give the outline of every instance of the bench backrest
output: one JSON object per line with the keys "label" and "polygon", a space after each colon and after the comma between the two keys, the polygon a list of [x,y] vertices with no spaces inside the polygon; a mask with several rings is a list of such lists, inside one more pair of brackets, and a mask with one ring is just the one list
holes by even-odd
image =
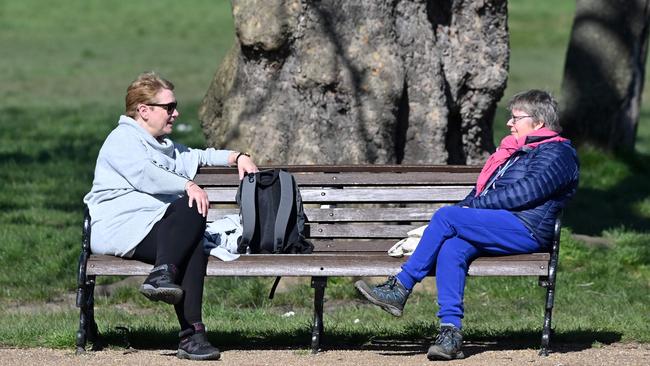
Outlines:
{"label": "bench backrest", "polygon": [[[407,232],[428,222],[435,211],[441,206],[454,203],[464,198],[474,185],[481,168],[464,166],[310,166],[282,166],[294,175],[299,185],[308,221],[306,233],[315,246],[315,252],[386,252],[397,240],[407,236]],[[235,168],[201,168],[194,180],[207,191],[211,204],[208,221],[216,220],[226,214],[238,213],[234,199],[239,182]]]}

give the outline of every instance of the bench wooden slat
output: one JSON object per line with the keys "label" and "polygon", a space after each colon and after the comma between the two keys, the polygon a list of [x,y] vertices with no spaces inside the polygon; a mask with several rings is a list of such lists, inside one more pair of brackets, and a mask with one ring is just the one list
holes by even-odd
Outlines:
{"label": "bench wooden slat", "polygon": [[323,224],[311,223],[307,224],[308,232],[308,236],[315,238],[323,237],[332,238],[391,238],[400,239],[406,237],[408,232],[423,225],[392,225],[370,224]]}
{"label": "bench wooden slat", "polygon": [[[355,173],[293,173],[297,183],[300,187],[315,186],[351,186],[404,185],[420,186],[425,185],[456,185],[473,186],[476,182],[478,174],[473,172],[461,173],[439,172],[411,172],[399,174],[389,173],[384,173],[359,172]],[[196,183],[202,186],[215,186],[236,187],[240,184],[238,174],[199,174],[193,179]]]}
{"label": "bench wooden slat", "polygon": [[309,239],[314,245],[314,253],[325,252],[365,252],[372,253],[374,252],[384,254],[398,241],[394,239],[355,240],[339,239],[334,240],[332,239],[323,239],[311,238]]}
{"label": "bench wooden slat", "polygon": [[[404,187],[364,188],[334,189],[329,189],[301,188],[301,195],[304,203],[374,203],[389,202],[393,203],[402,202],[456,202],[464,199],[471,189],[465,186],[441,186],[437,187],[420,187],[416,188]],[[231,203],[235,202],[236,189],[232,188],[205,188],[211,202],[222,203]]]}
{"label": "bench wooden slat", "polygon": [[[318,254],[332,252],[336,253],[343,252],[364,252],[370,255],[387,255],[388,250],[397,243],[398,239],[374,239],[370,240],[350,239],[309,239],[314,245],[314,252]],[[510,259],[518,261],[528,258],[535,260],[547,261],[551,258],[549,253],[534,253],[530,254],[507,256],[502,256],[498,257],[500,261],[506,261]]]}
{"label": "bench wooden slat", "polygon": [[352,208],[322,208],[318,209],[306,208],[305,211],[310,222],[373,222],[400,221],[419,221],[428,222],[436,210],[445,204],[433,204],[426,207],[398,207],[392,208],[384,207],[380,208],[376,207]]}
{"label": "bench wooden slat", "polygon": [[[384,276],[398,273],[405,258],[392,258],[388,256],[378,256],[362,254],[353,255],[335,254],[313,254],[309,255],[244,255],[235,261],[224,262],[214,258],[210,258],[207,270],[208,276],[360,276]],[[524,255],[518,259],[514,256],[509,256],[507,260],[501,260],[502,257],[479,258],[470,265],[469,275],[476,276],[548,276],[547,260],[537,260],[529,255]],[[125,260],[111,256],[93,255],[88,262],[87,275],[147,275],[153,266],[134,260]]]}
{"label": "bench wooden slat", "polygon": [[[293,174],[306,173],[319,173],[323,172],[328,173],[351,173],[366,172],[381,173],[385,172],[394,173],[421,172],[430,172],[469,173],[479,174],[481,170],[481,166],[456,165],[404,165],[386,164],[378,165],[374,164],[348,165],[317,165],[286,165],[258,166],[259,170],[266,169],[274,169],[272,168],[285,169]],[[237,169],[229,167],[206,167],[199,167],[199,174],[228,174],[237,175]]]}
{"label": "bench wooden slat", "polygon": [[532,275],[543,276],[548,276],[548,261],[528,261],[524,262],[512,261],[490,261],[489,258],[481,258],[474,262],[478,265],[471,264],[468,273],[469,276],[528,276]]}
{"label": "bench wooden slat", "polygon": [[[357,208],[315,208],[305,207],[305,212],[310,222],[376,222],[399,221],[411,221],[428,222],[431,218],[434,212],[446,204],[431,204],[426,207],[408,207],[386,208],[371,207]],[[208,221],[211,222],[223,217],[225,215],[239,214],[239,208],[211,208],[208,214]]]}

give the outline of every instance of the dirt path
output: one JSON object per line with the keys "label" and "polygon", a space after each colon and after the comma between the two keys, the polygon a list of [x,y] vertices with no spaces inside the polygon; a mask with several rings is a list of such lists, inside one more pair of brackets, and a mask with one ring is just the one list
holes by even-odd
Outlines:
{"label": "dirt path", "polygon": [[[575,365],[630,365],[639,366],[650,365],[650,344],[626,343],[617,343],[594,348],[569,344],[555,345],[555,352],[548,357],[539,357],[536,350],[531,349],[517,350],[494,350],[490,344],[466,344],[468,359],[436,364],[453,365],[536,365],[562,366]],[[383,350],[379,348],[371,350],[355,351],[341,350],[326,351],[312,356],[307,350],[228,350],[223,353],[221,362],[204,362],[197,364],[238,365],[280,365],[284,366],[331,365],[341,366],[422,365],[430,364],[420,350],[414,353],[413,348]],[[164,365],[186,365],[198,363],[176,359],[174,350],[143,350],[128,352],[121,350],[106,350],[98,352],[90,352],[77,357],[72,350],[57,350],[40,348],[22,349],[0,349],[0,365],[32,365],[45,366],[78,365],[145,365],[149,366]]]}

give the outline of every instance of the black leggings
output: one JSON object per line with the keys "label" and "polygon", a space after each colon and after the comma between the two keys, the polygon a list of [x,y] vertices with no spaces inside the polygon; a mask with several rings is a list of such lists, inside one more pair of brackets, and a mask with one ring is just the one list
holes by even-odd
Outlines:
{"label": "black leggings", "polygon": [[177,281],[184,291],[184,298],[180,303],[175,305],[175,309],[181,329],[182,330],[190,328],[192,324],[202,322],[201,308],[202,304],[203,288],[208,256],[203,251],[202,240],[206,225],[206,218],[199,214],[195,203],[191,209],[188,205],[188,197],[185,195],[170,204],[162,218],[153,227],[147,236],[137,245],[132,259],[139,260],[156,266],[164,264],[174,264],[178,269]]}

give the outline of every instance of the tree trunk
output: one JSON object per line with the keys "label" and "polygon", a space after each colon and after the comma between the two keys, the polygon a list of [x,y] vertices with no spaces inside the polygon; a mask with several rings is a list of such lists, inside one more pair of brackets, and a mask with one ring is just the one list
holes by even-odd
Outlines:
{"label": "tree trunk", "polygon": [[334,163],[345,164],[368,163],[435,163],[472,164],[482,162],[494,148],[491,125],[497,103],[505,88],[509,58],[506,1],[447,0],[443,1],[383,0],[321,0],[232,0],[237,40],[216,73],[199,112],[209,145],[253,152],[258,163]]}
{"label": "tree trunk", "polygon": [[650,0],[578,0],[566,61],[562,91],[561,122],[567,136],[579,143],[589,143],[610,150],[634,150],[644,79],[648,40],[649,10]]}

